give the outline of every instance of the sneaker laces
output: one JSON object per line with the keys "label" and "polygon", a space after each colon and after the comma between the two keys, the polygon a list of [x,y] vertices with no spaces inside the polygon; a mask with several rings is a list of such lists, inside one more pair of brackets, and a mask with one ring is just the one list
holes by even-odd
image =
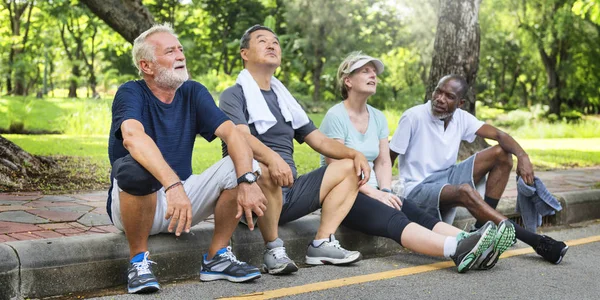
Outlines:
{"label": "sneaker laces", "polygon": [[148,259],[149,253],[150,252],[146,252],[142,261],[140,262],[135,262],[131,264],[136,268],[138,276],[139,275],[151,274],[150,265],[152,264],[156,264],[155,262]]}
{"label": "sneaker laces", "polygon": [[341,246],[338,240],[334,240],[334,241],[329,242],[330,245],[344,252],[345,253],[351,252],[350,251],[345,249],[342,247]]}
{"label": "sneaker laces", "polygon": [[226,252],[220,255],[226,258],[233,263],[240,265],[246,264],[244,263],[246,262],[239,261],[233,253],[232,250],[231,246],[227,246],[226,251]]}
{"label": "sneaker laces", "polygon": [[272,255],[273,255],[275,259],[279,260],[280,259],[286,258],[290,259],[289,258],[286,253],[285,248],[285,247],[281,246],[283,247],[277,247],[269,250]]}

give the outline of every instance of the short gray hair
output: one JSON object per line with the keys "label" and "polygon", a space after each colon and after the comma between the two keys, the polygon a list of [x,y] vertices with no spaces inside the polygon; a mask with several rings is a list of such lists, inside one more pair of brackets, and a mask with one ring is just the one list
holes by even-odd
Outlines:
{"label": "short gray hair", "polygon": [[146,42],[146,39],[153,34],[162,32],[166,32],[171,34],[177,38],[177,36],[174,31],[170,24],[166,23],[162,24],[155,24],[149,29],[145,31],[141,34],[134,40],[132,52],[132,57],[134,66],[138,69],[138,73],[140,76],[144,74],[141,69],[139,64],[140,60],[154,61],[155,59],[154,53],[155,49],[154,45],[152,45]]}

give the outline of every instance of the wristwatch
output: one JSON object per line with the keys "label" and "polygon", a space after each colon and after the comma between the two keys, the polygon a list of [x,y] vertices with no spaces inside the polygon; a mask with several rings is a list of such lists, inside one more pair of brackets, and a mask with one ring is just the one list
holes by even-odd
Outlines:
{"label": "wristwatch", "polygon": [[257,176],[252,172],[248,172],[244,174],[237,179],[237,183],[238,185],[242,183],[247,183],[251,184],[257,181]]}

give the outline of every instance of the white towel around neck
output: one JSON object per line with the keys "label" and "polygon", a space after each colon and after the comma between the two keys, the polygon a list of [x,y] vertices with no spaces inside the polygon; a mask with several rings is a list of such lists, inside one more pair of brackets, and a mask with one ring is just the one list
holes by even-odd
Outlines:
{"label": "white towel around neck", "polygon": [[[276,119],[271,112],[258,85],[248,70],[244,68],[237,77],[236,83],[241,85],[246,101],[249,117],[248,124],[254,124],[258,134],[262,134],[268,130],[277,123]],[[280,110],[286,122],[291,122],[292,128],[297,129],[309,123],[309,118],[303,109],[283,84],[273,76],[271,79],[271,88],[276,95]]]}

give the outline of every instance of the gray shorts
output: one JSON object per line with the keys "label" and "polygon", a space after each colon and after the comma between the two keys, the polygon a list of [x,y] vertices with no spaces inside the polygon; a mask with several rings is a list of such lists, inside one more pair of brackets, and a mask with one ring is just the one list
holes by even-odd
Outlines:
{"label": "gray shorts", "polygon": [[320,189],[327,166],[324,166],[298,177],[291,188],[284,188],[283,193],[283,205],[280,217],[279,224],[282,225],[307,215],[321,208],[320,199]]}
{"label": "gray shorts", "polygon": [[[183,182],[183,187],[191,202],[192,208],[192,226],[197,224],[213,214],[218,199],[222,191],[235,188],[237,187],[237,177],[234,165],[229,156],[226,156],[198,175],[192,175]],[[156,193],[157,198],[156,209],[153,223],[150,234],[154,235],[162,232],[166,233],[171,219],[165,219],[167,208],[167,201],[164,188],[160,188]],[[114,226],[120,230],[124,231],[122,222],[122,218],[120,208],[120,189],[118,180],[114,179],[113,184],[111,209]],[[254,172],[260,172],[260,168],[258,162],[253,159],[252,166]]]}
{"label": "gray shorts", "polygon": [[473,170],[476,153],[465,160],[444,170],[436,172],[427,177],[412,190],[406,198],[411,200],[419,207],[431,215],[447,223],[452,224],[456,213],[456,207],[440,209],[439,200],[443,187],[447,185],[455,185],[468,184],[476,188],[473,178]]}

